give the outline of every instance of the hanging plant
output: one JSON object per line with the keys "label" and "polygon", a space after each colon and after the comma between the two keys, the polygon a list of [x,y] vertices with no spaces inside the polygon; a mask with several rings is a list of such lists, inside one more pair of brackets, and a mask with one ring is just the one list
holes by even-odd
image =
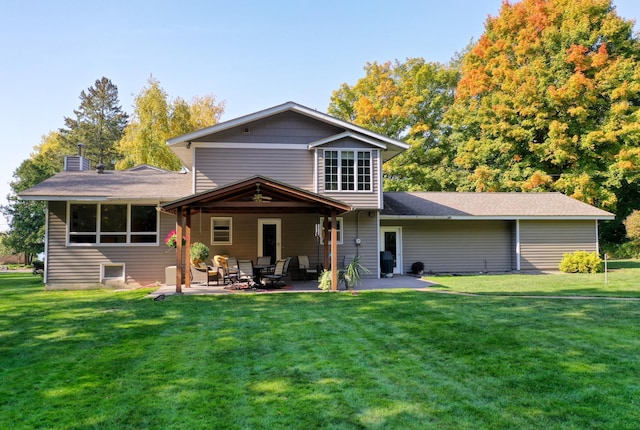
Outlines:
{"label": "hanging plant", "polygon": [[[175,230],[173,230],[166,236],[165,240],[165,244],[169,247],[172,248],[176,248],[177,246],[177,234]],[[184,236],[182,239],[182,244],[185,245],[186,243],[186,239]]]}

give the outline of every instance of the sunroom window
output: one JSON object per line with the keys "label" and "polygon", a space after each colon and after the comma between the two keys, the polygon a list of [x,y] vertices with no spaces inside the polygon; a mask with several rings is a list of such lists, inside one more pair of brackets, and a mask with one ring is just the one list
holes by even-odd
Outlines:
{"label": "sunroom window", "polygon": [[344,150],[340,151],[334,150],[328,150],[324,152],[325,174],[325,191],[372,191],[372,185],[371,156],[371,151],[364,151]]}
{"label": "sunroom window", "polygon": [[158,217],[155,205],[109,204],[70,203],[69,208],[69,233],[68,240],[69,244],[111,244],[115,245],[134,244],[158,244]]}

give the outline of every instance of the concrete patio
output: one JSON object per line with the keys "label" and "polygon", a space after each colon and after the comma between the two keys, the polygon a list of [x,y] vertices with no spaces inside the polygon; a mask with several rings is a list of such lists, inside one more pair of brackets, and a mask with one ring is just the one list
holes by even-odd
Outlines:
{"label": "concrete patio", "polygon": [[[259,293],[324,292],[318,288],[318,281],[312,280],[291,280],[288,276],[281,288],[268,288],[263,286],[256,289],[235,289],[231,284],[223,285],[216,285],[213,282],[210,286],[198,283],[192,284],[190,288],[186,288],[182,285],[182,294],[191,295],[249,293]],[[360,291],[371,290],[407,289],[421,290],[433,284],[416,277],[403,275],[395,275],[391,278],[369,279],[364,279],[361,285],[355,289]],[[167,296],[176,294],[176,289],[175,285],[163,285],[148,296],[155,298],[161,295]],[[344,284],[340,284],[340,291],[345,292]]]}

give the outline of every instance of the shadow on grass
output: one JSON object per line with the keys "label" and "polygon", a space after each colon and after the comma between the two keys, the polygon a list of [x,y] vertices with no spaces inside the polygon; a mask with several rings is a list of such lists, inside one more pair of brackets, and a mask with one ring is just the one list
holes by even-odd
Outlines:
{"label": "shadow on grass", "polygon": [[613,261],[609,261],[608,264],[608,268],[612,270],[619,269],[635,269],[640,268],[640,260],[615,260]]}

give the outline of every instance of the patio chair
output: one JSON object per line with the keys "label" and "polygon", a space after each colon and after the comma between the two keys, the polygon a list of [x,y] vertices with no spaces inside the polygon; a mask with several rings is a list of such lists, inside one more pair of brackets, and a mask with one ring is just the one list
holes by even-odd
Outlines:
{"label": "patio chair", "polygon": [[273,271],[274,267],[271,263],[271,257],[269,256],[259,256],[258,258],[257,256],[256,268],[255,268],[261,275],[269,273]]}
{"label": "patio chair", "polygon": [[309,257],[305,255],[299,255],[298,258],[298,273],[301,274],[304,280],[313,279],[317,279],[318,275],[318,270],[310,267]]}
{"label": "patio chair", "polygon": [[220,280],[224,278],[219,267],[215,266],[209,266],[203,262],[202,262],[197,265],[191,265],[192,270],[191,277],[193,281],[198,282],[206,283],[207,286],[210,286],[210,282],[216,281],[216,285],[220,285]]}
{"label": "patio chair", "polygon": [[230,282],[237,281],[239,274],[238,260],[234,257],[228,257],[226,260],[226,270],[225,275],[226,279]]}
{"label": "patio chair", "polygon": [[282,279],[286,277],[291,257],[287,257],[286,259],[282,259],[277,261],[273,273],[263,275],[263,278],[269,282],[269,287],[275,287]]}
{"label": "patio chair", "polygon": [[254,277],[254,273],[253,264],[252,260],[238,260],[238,276],[237,278],[238,282],[248,283],[247,284],[249,288],[254,289],[257,287]]}

